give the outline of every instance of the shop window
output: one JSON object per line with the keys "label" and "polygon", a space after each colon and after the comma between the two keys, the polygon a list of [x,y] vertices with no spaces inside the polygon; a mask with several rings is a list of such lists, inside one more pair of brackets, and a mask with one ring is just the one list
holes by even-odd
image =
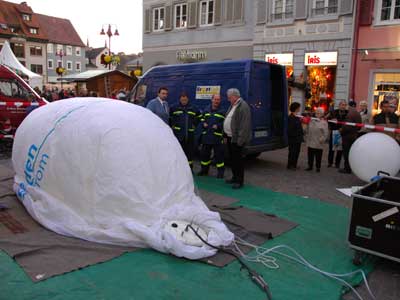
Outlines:
{"label": "shop window", "polygon": [[202,0],[204,1],[200,1],[200,26],[209,26],[214,24],[214,1],[212,0]]}
{"label": "shop window", "polygon": [[24,44],[16,43],[11,43],[11,48],[16,57],[21,58],[25,58],[25,48]]}
{"label": "shop window", "polygon": [[373,99],[372,116],[380,112],[380,103],[384,100],[389,101],[390,106],[394,112],[399,112],[400,87],[400,73],[376,73],[374,76],[374,84]]}
{"label": "shop window", "polygon": [[42,56],[42,47],[40,46],[31,46],[30,49],[30,55],[33,56]]}
{"label": "shop window", "polygon": [[338,0],[314,0],[313,4],[312,15],[315,16],[321,16],[329,14],[337,14],[338,10]]}
{"label": "shop window", "polygon": [[165,20],[165,11],[164,7],[159,7],[161,8],[154,8],[153,11],[153,31],[160,31],[164,30]]}
{"label": "shop window", "polygon": [[43,74],[43,66],[38,64],[31,64],[31,71],[38,74]]}
{"label": "shop window", "polygon": [[314,112],[316,108],[321,107],[327,112],[330,106],[333,102],[332,100],[334,96],[335,88],[336,66],[308,66],[307,70],[306,97],[306,107],[308,107]]}
{"label": "shop window", "polygon": [[177,4],[179,5],[175,5],[175,28],[179,29],[182,28],[186,28],[187,26],[187,4]]}
{"label": "shop window", "polygon": [[53,67],[53,61],[54,60],[50,59],[48,61],[48,69],[53,69],[54,65]]}
{"label": "shop window", "polygon": [[378,24],[381,23],[396,23],[400,22],[400,0],[378,0],[378,7],[377,11],[378,15],[376,19]]}
{"label": "shop window", "polygon": [[273,12],[272,17],[273,21],[278,21],[287,19],[291,19],[293,18],[294,4],[294,0],[275,0],[273,3]]}

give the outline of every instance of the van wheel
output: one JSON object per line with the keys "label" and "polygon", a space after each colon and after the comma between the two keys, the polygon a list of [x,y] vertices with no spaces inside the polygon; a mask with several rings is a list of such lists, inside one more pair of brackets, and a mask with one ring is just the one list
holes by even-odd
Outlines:
{"label": "van wheel", "polygon": [[248,159],[255,159],[262,153],[260,152],[256,153],[247,154],[246,157]]}

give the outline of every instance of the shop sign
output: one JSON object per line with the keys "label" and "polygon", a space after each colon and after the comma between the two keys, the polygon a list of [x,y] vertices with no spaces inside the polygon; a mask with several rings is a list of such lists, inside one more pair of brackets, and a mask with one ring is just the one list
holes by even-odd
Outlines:
{"label": "shop sign", "polygon": [[176,53],[176,58],[178,61],[185,62],[195,62],[205,60],[207,59],[207,52],[202,50],[178,50]]}
{"label": "shop sign", "polygon": [[306,53],[305,56],[305,63],[304,61],[305,66],[322,66],[337,65],[337,52],[318,52],[316,53]]}
{"label": "shop sign", "polygon": [[265,57],[266,62],[270,63],[283,65],[286,66],[292,66],[293,64],[293,53],[285,53],[281,54],[266,54]]}
{"label": "shop sign", "polygon": [[216,94],[220,94],[221,86],[197,86],[196,89],[196,99],[207,100],[213,99],[212,98],[212,96]]}

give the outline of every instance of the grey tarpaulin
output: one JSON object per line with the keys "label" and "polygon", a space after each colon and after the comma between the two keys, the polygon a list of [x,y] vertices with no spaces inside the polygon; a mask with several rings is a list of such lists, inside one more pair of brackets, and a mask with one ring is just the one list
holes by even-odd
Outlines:
{"label": "grey tarpaulin", "polygon": [[[128,251],[134,251],[139,249],[94,243],[83,240],[62,236],[46,229],[32,219],[23,206],[16,197],[9,195],[12,191],[12,179],[10,179],[10,172],[5,172],[4,167],[0,167],[0,203],[9,209],[0,210],[0,248],[10,255],[24,270],[29,277],[35,282],[43,280],[56,275],[62,274],[88,266],[109,260],[119,256]],[[295,227],[294,223],[267,214],[242,207],[234,207],[226,206],[238,201],[235,199],[208,192],[202,190],[200,194],[210,209],[219,212],[223,220],[231,231],[236,235],[254,244],[261,245],[272,236],[272,238]],[[234,257],[221,253],[202,261],[221,267],[233,261]],[[250,248],[243,248],[246,253]],[[1,195],[8,195],[3,197]]]}

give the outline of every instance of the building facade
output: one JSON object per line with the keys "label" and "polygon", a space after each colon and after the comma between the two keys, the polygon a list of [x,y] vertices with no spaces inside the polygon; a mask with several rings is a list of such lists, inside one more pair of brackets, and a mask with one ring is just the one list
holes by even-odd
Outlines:
{"label": "building facade", "polygon": [[368,102],[369,111],[373,115],[380,112],[380,101],[387,100],[391,103],[393,110],[399,112],[400,84],[400,47],[399,43],[400,29],[400,9],[398,1],[368,0],[359,1],[357,9],[357,24],[355,32],[355,36],[353,58],[353,71],[351,81],[351,96],[358,102],[363,100]]}
{"label": "building facade", "polygon": [[352,47],[354,26],[353,17],[354,4],[352,0],[258,0],[256,22],[254,33],[254,58],[286,65],[288,80],[298,83],[290,89],[290,101],[300,102],[303,106],[313,109],[319,105],[326,109],[342,100],[348,100],[348,95]]}
{"label": "building facade", "polygon": [[15,55],[22,64],[33,72],[43,76],[43,85],[49,83],[57,83],[58,74],[55,71],[58,65],[64,67],[68,73],[75,73],[85,71],[85,47],[73,26],[69,20],[38,14],[34,12],[26,2],[22,2],[18,4],[0,0],[0,49],[5,39],[8,40]]}
{"label": "building facade", "polygon": [[45,78],[46,76],[46,51],[47,37],[41,27],[37,16],[29,6],[24,2],[18,4],[0,0],[0,49],[5,40],[9,41],[11,47],[15,55],[22,64],[29,69]]}
{"label": "building facade", "polygon": [[47,71],[46,82],[52,84],[59,82],[57,79],[61,77],[56,72],[56,67],[61,67],[65,69],[65,75],[82,72],[86,70],[85,45],[82,41],[71,22],[69,20],[45,15],[40,14],[36,14],[41,27],[45,34],[48,40],[45,50],[46,56],[46,61],[45,65]]}
{"label": "building facade", "polygon": [[144,71],[155,65],[169,64],[249,58],[253,58],[254,5],[254,1],[234,0],[192,0],[186,1],[158,0],[143,0],[144,13],[143,54],[143,67]]}

